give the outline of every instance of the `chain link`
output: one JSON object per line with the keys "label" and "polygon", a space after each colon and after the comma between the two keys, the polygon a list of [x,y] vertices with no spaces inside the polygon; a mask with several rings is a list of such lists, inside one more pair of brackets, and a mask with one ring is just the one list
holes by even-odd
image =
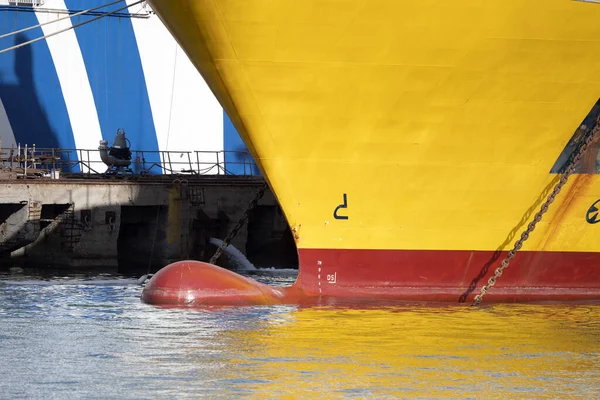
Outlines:
{"label": "chain link", "polygon": [[568,180],[570,176],[574,172],[582,157],[585,153],[590,144],[596,137],[600,131],[600,116],[596,122],[595,126],[592,130],[588,130],[586,139],[580,146],[575,156],[570,162],[552,192],[548,195],[547,199],[536,214],[533,219],[528,225],[527,229],[522,233],[520,238],[515,243],[513,248],[495,271],[494,275],[490,277],[486,285],[481,288],[481,292],[474,299],[474,305],[479,305],[488,291],[494,286],[498,278],[502,275],[504,270],[508,267],[511,260],[515,257],[517,252],[522,248],[523,244],[529,237],[536,227],[537,223],[541,221],[542,217]]}
{"label": "chain link", "polygon": [[256,206],[258,202],[263,196],[265,192],[268,187],[269,186],[265,183],[263,187],[259,191],[255,197],[249,205],[244,214],[233,229],[224,240],[222,244],[211,258],[209,262],[211,264],[215,264],[218,259],[222,254],[224,250],[229,244],[231,241],[237,234],[248,218],[249,217],[248,213]]}

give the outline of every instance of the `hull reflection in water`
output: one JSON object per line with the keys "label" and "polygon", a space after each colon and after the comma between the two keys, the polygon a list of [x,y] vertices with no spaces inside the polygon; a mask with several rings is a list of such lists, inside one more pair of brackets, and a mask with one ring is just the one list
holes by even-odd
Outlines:
{"label": "hull reflection in water", "polygon": [[[600,390],[600,305],[497,305],[481,308],[463,306],[425,307],[419,304],[383,308],[358,306],[332,307],[307,307],[274,305],[242,307],[209,307],[189,309],[170,309],[149,306],[139,301],[141,289],[133,280],[116,280],[101,275],[96,285],[92,277],[42,281],[38,278],[23,276],[17,285],[14,277],[0,276],[0,371],[0,398],[45,398],[51,395],[60,398],[147,398],[379,398],[423,397],[430,398],[545,398],[596,397]],[[293,276],[285,280],[271,276],[259,276],[260,283],[292,284]]]}
{"label": "hull reflection in water", "polygon": [[[239,349],[239,358],[230,360],[236,368],[229,368],[231,379],[241,376],[256,377],[258,382],[249,384],[250,390],[276,397],[287,394],[310,398],[334,392],[344,396],[367,398],[391,396],[461,397],[489,396],[502,398],[527,397],[561,397],[596,393],[600,388],[600,307],[508,306],[496,306],[477,311],[467,307],[362,309],[309,308],[282,315],[283,322],[266,322],[263,330],[225,332],[223,336]],[[308,381],[315,385],[304,385]]]}

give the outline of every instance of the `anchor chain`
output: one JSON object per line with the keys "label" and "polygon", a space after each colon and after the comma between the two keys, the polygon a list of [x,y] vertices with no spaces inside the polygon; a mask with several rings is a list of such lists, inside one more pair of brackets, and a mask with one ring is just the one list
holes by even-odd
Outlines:
{"label": "anchor chain", "polygon": [[502,275],[504,270],[508,267],[511,260],[515,257],[517,252],[522,248],[523,244],[534,230],[537,224],[541,219],[566,183],[590,145],[594,140],[600,131],[600,118],[599,116],[594,128],[588,131],[586,138],[579,148],[575,156],[569,163],[565,171],[551,193],[548,195],[547,199],[536,214],[533,219],[528,225],[527,229],[522,233],[520,238],[515,243],[513,248],[495,271],[494,275],[490,277],[486,285],[481,288],[481,292],[474,299],[473,305],[479,305],[488,291],[494,286],[498,278]]}
{"label": "anchor chain", "polygon": [[265,183],[263,187],[259,190],[255,197],[249,205],[244,214],[233,229],[224,240],[222,244],[211,258],[209,262],[211,264],[215,264],[218,259],[222,254],[224,250],[229,244],[231,241],[237,234],[248,218],[248,213],[256,206],[258,202],[263,196],[265,192],[268,187],[269,186]]}

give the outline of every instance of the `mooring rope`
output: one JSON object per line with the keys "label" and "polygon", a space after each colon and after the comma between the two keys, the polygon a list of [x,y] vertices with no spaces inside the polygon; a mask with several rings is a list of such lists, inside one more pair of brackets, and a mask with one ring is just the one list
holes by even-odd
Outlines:
{"label": "mooring rope", "polygon": [[96,10],[102,8],[108,7],[115,4],[119,3],[123,0],[117,0],[110,3],[102,5],[92,8],[88,9],[56,19],[32,26],[0,35],[0,39],[10,36],[14,35],[47,25],[53,23],[85,14]]}
{"label": "mooring rope", "polygon": [[39,37],[10,47],[5,49],[0,50],[0,54],[14,50],[36,42],[42,40],[46,39],[67,31],[84,25],[119,12],[138,4],[143,2],[146,0],[140,0],[133,3],[115,10],[108,12],[102,14],[98,16],[63,29],[57,31],[50,34]]}

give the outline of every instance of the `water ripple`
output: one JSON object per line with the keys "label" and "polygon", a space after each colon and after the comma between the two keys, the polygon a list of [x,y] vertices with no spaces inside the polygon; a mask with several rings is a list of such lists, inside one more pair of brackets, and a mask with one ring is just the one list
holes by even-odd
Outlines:
{"label": "water ripple", "polygon": [[[167,398],[293,397],[298,398],[380,398],[417,397],[438,398],[593,397],[600,393],[600,305],[496,305],[479,309],[463,306],[398,305],[391,307],[335,307],[260,306],[235,308],[169,309],[149,306],[140,302],[141,287],[132,279],[104,275],[80,277],[45,278],[0,276],[0,371],[0,397],[11,398]],[[257,276],[262,280],[290,284],[295,277],[286,272],[278,276],[276,271]]]}

